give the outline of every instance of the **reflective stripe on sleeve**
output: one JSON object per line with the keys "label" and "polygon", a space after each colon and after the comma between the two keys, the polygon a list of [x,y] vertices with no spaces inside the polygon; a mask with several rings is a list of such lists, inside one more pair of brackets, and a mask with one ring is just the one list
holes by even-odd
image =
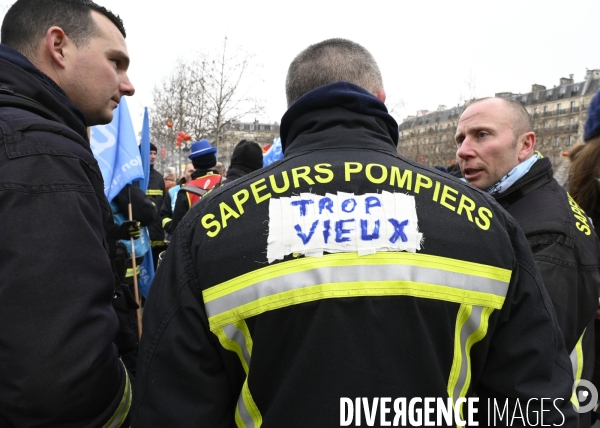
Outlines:
{"label": "reflective stripe on sleeve", "polygon": [[572,395],[570,401],[578,410],[579,404],[576,393],[576,387],[579,383],[581,376],[583,368],[583,353],[582,346],[583,338],[585,335],[586,329],[576,344],[575,348],[572,351],[569,356],[571,361],[573,371],[574,381],[574,386]]}
{"label": "reflective stripe on sleeve", "polygon": [[360,257],[355,253],[328,254],[320,258],[308,257],[270,265],[202,291],[211,330],[272,310],[284,307],[323,299],[368,296],[408,296],[433,299],[469,305],[498,309],[502,308],[511,276],[511,270],[459,260],[416,253],[394,252],[383,252]]}
{"label": "reflective stripe on sleeve", "polygon": [[[489,323],[489,319],[494,309],[490,307],[463,305],[459,308],[456,321],[454,340],[454,356],[448,383],[448,394],[454,404],[460,397],[466,397],[471,381],[471,360],[470,351],[473,345],[482,340],[487,333]],[[462,407],[460,410],[462,415]]]}
{"label": "reflective stripe on sleeve", "polygon": [[130,380],[127,371],[123,365],[126,378],[126,382],[123,396],[120,403],[115,412],[111,418],[107,423],[103,425],[103,428],[119,428],[127,417],[132,401],[132,394]]}
{"label": "reflective stripe on sleeve", "polygon": [[236,409],[235,416],[236,425],[240,428],[259,428],[262,424],[262,416],[251,395],[248,386],[247,376],[241,391]]}
{"label": "reflective stripe on sleeve", "polygon": [[162,220],[162,227],[164,228],[166,225],[167,224],[172,221],[172,219],[167,217]]}
{"label": "reflective stripe on sleeve", "polygon": [[149,189],[146,191],[146,195],[149,196],[163,196],[163,191],[158,189]]}

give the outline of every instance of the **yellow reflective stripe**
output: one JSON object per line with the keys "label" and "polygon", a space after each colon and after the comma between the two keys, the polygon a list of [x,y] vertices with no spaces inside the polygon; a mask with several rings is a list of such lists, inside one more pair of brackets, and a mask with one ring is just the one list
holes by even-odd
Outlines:
{"label": "yellow reflective stripe", "polygon": [[132,401],[132,394],[130,380],[127,371],[123,365],[126,378],[126,382],[123,396],[118,407],[115,412],[111,418],[107,423],[103,425],[103,428],[117,428],[121,426],[128,414]]}
{"label": "yellow reflective stripe", "polygon": [[[207,289],[203,293],[206,310],[212,330],[240,320],[283,307],[329,298],[380,296],[411,296],[501,309],[504,302],[511,274],[509,270],[439,257],[407,253],[384,253],[360,257],[355,253],[325,255],[321,258],[309,257],[269,266]],[[474,269],[473,273],[465,273],[468,268]]]}
{"label": "yellow reflective stripe", "polygon": [[188,201],[188,209],[192,206],[191,197],[191,193],[186,191],[185,193]]}
{"label": "yellow reflective stripe", "polygon": [[207,303],[218,298],[244,288],[257,282],[318,268],[355,265],[375,266],[382,265],[409,265],[415,267],[431,268],[447,272],[453,272],[466,275],[493,280],[508,284],[511,276],[511,270],[465,261],[418,253],[398,252],[380,252],[373,255],[359,256],[355,253],[328,254],[320,258],[308,257],[275,264],[259,269],[210,288],[203,292],[204,300]]}
{"label": "yellow reflective stripe", "polygon": [[233,324],[229,324],[221,327],[213,331],[224,348],[237,354],[246,374],[248,374],[250,365],[253,342],[248,328],[246,323],[243,319]]}
{"label": "yellow reflective stripe", "polygon": [[162,220],[162,227],[164,228],[166,225],[167,224],[172,221],[172,219],[167,217]]}
{"label": "yellow reflective stripe", "polygon": [[[126,273],[126,277],[133,277],[133,268],[127,268]],[[140,265],[137,265],[136,268],[137,275],[141,274],[140,273]]]}
{"label": "yellow reflective stripe", "polygon": [[211,331],[218,337],[220,343],[224,348],[237,354],[242,364],[244,370],[247,375],[249,371],[249,367],[244,356],[241,345],[237,342],[229,338],[226,333],[222,326]]}
{"label": "yellow reflective stripe", "polygon": [[574,379],[574,386],[572,395],[570,400],[574,406],[575,405],[578,410],[579,404],[576,394],[576,387],[580,381],[583,368],[583,355],[582,344],[586,329],[576,344],[575,348],[573,350],[570,355],[570,359],[572,364]]}
{"label": "yellow reflective stripe", "polygon": [[[448,393],[454,404],[460,397],[466,397],[471,381],[471,359],[470,352],[473,345],[480,341],[486,336],[489,324],[489,319],[494,309],[489,307],[485,307],[461,305],[457,317],[455,329],[454,357],[448,384]],[[462,415],[462,407],[460,411]]]}
{"label": "yellow reflective stripe", "polygon": [[[460,392],[460,397],[465,397],[467,394],[471,379],[471,358],[470,353],[472,346],[482,340],[486,336],[489,324],[489,319],[494,309],[489,307],[482,308],[476,308],[481,310],[478,322],[474,327],[477,326],[476,330],[471,333],[468,338],[465,345],[466,365],[467,365],[466,376],[464,383]],[[476,321],[472,317],[471,320]]]}
{"label": "yellow reflective stripe", "polygon": [[242,419],[242,418],[239,411],[239,406],[236,406],[235,415],[235,422],[237,427],[240,428],[246,428],[246,425]]}
{"label": "yellow reflective stripe", "polygon": [[455,397],[455,391],[457,386],[461,368],[462,368],[463,350],[461,339],[461,335],[464,325],[471,315],[472,307],[473,306],[461,304],[457,315],[454,336],[454,356],[448,383],[448,396],[453,400],[453,405],[459,397]]}
{"label": "yellow reflective stripe", "polygon": [[151,242],[151,247],[154,247],[165,246],[165,242],[162,240],[154,240],[152,241]]}
{"label": "yellow reflective stripe", "polygon": [[[238,401],[236,412],[236,423],[238,427],[259,428],[262,424],[262,416],[250,393],[248,385],[248,379],[247,376],[243,386]],[[238,419],[238,414],[239,416],[239,422]]]}
{"label": "yellow reflective stripe", "polygon": [[146,195],[151,196],[161,196],[163,195],[163,191],[158,189],[149,189],[146,191]]}
{"label": "yellow reflective stripe", "polygon": [[464,303],[482,306],[489,306],[500,309],[504,301],[504,297],[490,295],[486,293],[476,292],[432,284],[418,283],[410,281],[401,281],[391,280],[385,281],[326,283],[287,291],[264,297],[240,306],[209,317],[210,328],[213,330],[228,324],[255,316],[268,311],[299,304],[330,298],[393,296],[407,296],[434,299],[457,303]]}

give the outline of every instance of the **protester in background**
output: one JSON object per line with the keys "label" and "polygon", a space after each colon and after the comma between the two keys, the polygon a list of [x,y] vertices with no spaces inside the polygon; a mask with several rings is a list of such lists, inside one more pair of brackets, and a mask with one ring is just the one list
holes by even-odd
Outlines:
{"label": "protester in background", "polygon": [[[159,213],[162,206],[165,190],[165,184],[163,176],[154,167],[158,150],[156,144],[152,143],[150,145],[150,176],[146,193],[151,199],[155,207],[157,213]],[[157,215],[156,219],[148,228],[151,240],[152,252],[154,266],[157,266],[159,254],[166,249],[165,237],[161,222]]]}
{"label": "protester in background", "polygon": [[9,9],[2,22],[0,53],[0,185],[0,283],[0,427],[117,427],[125,423],[131,399],[131,385],[115,345],[119,331],[119,320],[113,307],[119,286],[113,275],[106,242],[106,228],[112,224],[111,210],[105,195],[101,172],[90,148],[87,126],[110,123],[115,109],[123,95],[133,95],[134,89],[127,75],[129,60],[122,20],[110,11],[88,0],[18,0]]}
{"label": "protester in background", "polygon": [[[342,398],[351,404],[366,396],[375,422],[386,419],[384,403],[377,409],[377,397],[439,398],[428,406],[433,414],[441,410],[440,401],[456,403],[455,415],[461,414],[459,397],[478,397],[478,414],[462,406],[462,415],[481,419],[480,426],[486,425],[488,398],[512,409],[527,402],[528,421],[544,412],[544,423],[572,427],[578,418],[570,402],[573,378],[555,316],[525,238],[513,219],[488,196],[448,175],[404,159],[397,153],[398,125],[387,112],[381,74],[370,52],[349,40],[331,39],[309,47],[293,60],[286,79],[288,109],[281,121],[281,140],[285,158],[203,198],[180,223],[147,299],[133,413],[133,427],[198,426],[332,427],[350,419],[349,425],[360,426],[361,407],[352,412]],[[411,418],[421,413],[409,411],[404,403],[401,410]]]}
{"label": "protester in background", "polygon": [[168,245],[173,230],[172,225],[173,214],[175,207],[175,203],[177,199],[177,194],[181,187],[181,185],[191,180],[191,175],[196,170],[191,162],[186,165],[186,168],[183,175],[179,180],[177,185],[171,188],[165,195],[159,216],[160,216],[161,224],[165,233],[165,241]]}
{"label": "protester in background", "polygon": [[164,176],[165,192],[169,193],[168,192],[172,187],[176,186],[176,182],[177,178],[176,175],[176,171],[174,167],[167,167]]}
{"label": "protester in background", "polygon": [[217,173],[223,177],[225,177],[226,170],[221,162],[217,162],[214,169],[216,173]]}
{"label": "protester in background", "polygon": [[204,139],[192,144],[191,148],[191,152],[188,157],[191,161],[195,170],[191,176],[191,180],[182,185],[178,192],[173,212],[173,219],[171,225],[171,231],[173,232],[181,220],[193,205],[199,201],[206,192],[213,188],[221,182],[222,176],[216,173],[214,169],[216,165],[216,148],[211,146],[208,140]]}
{"label": "protester in background", "polygon": [[[569,176],[569,193],[575,201],[593,221],[594,228],[600,225],[600,100],[600,93],[596,93],[589,106],[587,119],[584,131],[584,144],[574,147],[569,154],[571,165]],[[595,361],[592,382],[600,391],[600,309],[596,309],[595,322]]]}
{"label": "protester in background", "polygon": [[230,166],[227,171],[225,183],[231,182],[263,167],[263,155],[261,147],[256,143],[252,141],[242,140],[234,148],[231,158]]}
{"label": "protester in background", "polygon": [[[599,243],[591,223],[578,205],[552,177],[552,166],[548,158],[544,158],[535,151],[536,136],[532,129],[530,115],[519,102],[502,98],[488,98],[471,103],[460,117],[456,133],[457,153],[461,170],[467,182],[492,195],[517,221],[526,235],[547,290],[554,306],[566,348],[570,354],[576,383],[581,379],[591,380],[594,367],[594,315],[597,308],[600,283],[598,259],[600,252]],[[588,428],[591,424],[591,419],[588,415],[580,415],[580,426]]]}
{"label": "protester in background", "polygon": [[[138,186],[127,184],[111,202],[111,208],[120,233],[115,237],[120,239],[127,252],[123,260],[117,260],[120,282],[126,286],[129,293],[127,297],[135,295],[134,282],[134,275],[139,278],[141,265],[145,257],[152,257],[150,244],[147,240],[147,236],[141,233],[140,226],[146,227],[153,223],[157,217],[156,209],[150,200]],[[122,361],[131,374],[135,377],[138,351],[137,345],[131,351],[122,356]],[[129,322],[136,338],[139,337],[136,314],[135,310],[129,310]],[[129,220],[129,207],[131,203],[132,221]],[[131,223],[135,224],[124,230],[124,225]],[[135,252],[135,270],[133,266],[133,252]],[[131,244],[132,237],[134,242],[133,251]]]}

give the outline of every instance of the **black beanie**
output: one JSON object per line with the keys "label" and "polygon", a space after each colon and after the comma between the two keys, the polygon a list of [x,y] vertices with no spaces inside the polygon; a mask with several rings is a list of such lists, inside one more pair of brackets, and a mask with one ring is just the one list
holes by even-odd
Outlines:
{"label": "black beanie", "polygon": [[256,142],[243,140],[236,145],[233,151],[230,164],[230,167],[243,167],[251,172],[259,169],[263,167],[263,155],[261,147]]}
{"label": "black beanie", "polygon": [[150,150],[148,151],[151,151],[158,152],[157,147],[154,143],[150,143]]}
{"label": "black beanie", "polygon": [[201,169],[206,170],[215,166],[217,161],[215,153],[209,153],[204,155],[195,157],[191,159],[191,161],[195,169]]}

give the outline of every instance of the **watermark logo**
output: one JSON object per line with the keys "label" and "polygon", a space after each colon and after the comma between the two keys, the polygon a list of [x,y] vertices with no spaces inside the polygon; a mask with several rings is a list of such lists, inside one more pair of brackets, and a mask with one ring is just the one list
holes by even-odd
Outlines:
{"label": "watermark logo", "polygon": [[595,386],[591,382],[582,379],[577,382],[574,389],[577,399],[579,403],[579,407],[574,406],[576,412],[581,413],[586,413],[592,410],[596,404],[598,400],[598,392]]}

